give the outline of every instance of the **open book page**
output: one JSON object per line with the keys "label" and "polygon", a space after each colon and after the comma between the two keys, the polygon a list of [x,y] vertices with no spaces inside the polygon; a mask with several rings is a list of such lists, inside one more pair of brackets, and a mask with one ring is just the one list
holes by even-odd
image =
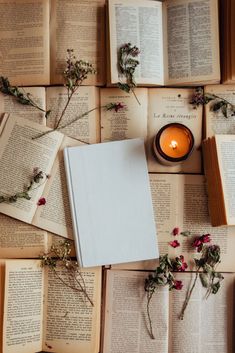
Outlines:
{"label": "open book page", "polygon": [[[28,105],[20,104],[14,97],[10,96],[0,93],[0,113],[8,113],[12,116],[17,115],[15,116],[26,118],[42,124],[46,125],[45,113],[33,107]],[[45,87],[25,87],[19,89],[25,94],[30,94],[30,98],[41,108],[45,110],[45,104],[46,106],[45,97]]]}
{"label": "open book page", "polygon": [[109,40],[111,79],[111,83],[115,83],[125,81],[125,78],[120,76],[118,72],[117,62],[118,58],[118,49],[126,43],[130,43],[136,46],[140,49],[139,59],[140,63],[135,72],[135,78],[138,84],[157,84],[161,85],[164,83],[163,72],[163,44],[162,21],[162,4],[160,1],[134,0],[109,0],[108,6],[109,26]]}
{"label": "open book page", "polygon": [[[183,203],[180,207],[182,214],[181,229],[184,231],[190,231],[194,235],[211,234],[212,243],[220,246],[221,250],[221,262],[218,268],[221,271],[235,271],[235,266],[233,250],[235,246],[235,227],[228,227],[224,226],[218,227],[212,227],[211,224],[208,209],[208,199],[206,189],[206,185],[204,176],[189,175],[185,176],[178,176],[180,183],[184,185],[183,196]],[[196,253],[192,253],[192,249],[191,244],[193,239],[191,237],[183,237],[179,238],[182,247],[181,251],[187,254],[187,258],[192,261],[192,257],[195,257]]]}
{"label": "open book page", "polygon": [[1,52],[0,67],[1,75],[8,77],[11,83],[17,85],[42,85],[49,84],[49,0],[37,0],[33,2],[30,0],[20,0],[16,1],[12,0],[7,1],[1,0],[0,5],[1,26],[0,30]]}
{"label": "open book page", "polygon": [[[192,247],[192,243],[195,235],[211,234],[212,243],[220,245],[221,251],[221,262],[218,268],[221,271],[235,271],[235,266],[233,250],[235,246],[235,226],[228,227],[224,226],[220,227],[212,227],[210,221],[208,210],[208,200],[206,190],[205,178],[201,175],[182,175],[160,174],[150,174],[150,181],[154,211],[160,255],[168,254],[173,257],[183,254],[188,264],[190,269],[194,269],[194,258],[197,254]],[[113,266],[111,268],[142,269],[152,269],[156,268],[156,262],[147,261]],[[172,232],[175,227],[179,227],[182,232],[190,231],[191,235],[187,237],[180,235],[173,237]],[[174,240],[178,240],[181,246],[177,248],[170,247],[169,242]]]}
{"label": "open book page", "polygon": [[0,258],[35,258],[47,250],[47,232],[37,228],[29,224],[20,221],[10,217],[0,213]]}
{"label": "open book page", "polygon": [[218,159],[220,174],[222,183],[223,191],[223,195],[225,204],[227,223],[229,225],[235,225],[235,171],[234,167],[235,151],[235,135],[216,135],[215,138],[216,148]]}
{"label": "open book page", "polygon": [[[62,141],[63,135],[57,132],[45,136],[36,140],[32,140],[33,137],[44,131],[48,131],[48,128],[23,118],[9,116],[5,124],[2,128],[0,139],[0,161],[1,165],[0,174],[0,193],[3,195],[12,195],[18,192],[24,191],[25,184],[28,184],[34,168],[38,167],[46,174],[50,174],[51,169],[57,152]],[[0,203],[0,212],[21,220],[27,223],[31,223],[32,219],[37,207],[37,203],[42,193],[45,183],[32,191],[30,195],[32,199],[28,200],[22,198],[13,203]]]}
{"label": "open book page", "polygon": [[165,83],[169,84],[198,84],[207,81],[208,83],[211,81],[215,83],[220,81],[219,41],[218,10],[218,4],[217,0],[209,0],[205,1],[197,0],[167,0],[162,7],[165,12],[166,21],[164,24],[164,32],[167,33],[167,39],[164,43],[164,53],[168,70]]}
{"label": "open book page", "polygon": [[152,299],[150,307],[152,317],[153,327],[155,335],[155,340],[151,339],[147,330],[147,321],[146,306],[147,300],[146,293],[144,289],[144,282],[147,274],[142,272],[126,271],[107,270],[106,294],[105,311],[105,324],[103,346],[103,353],[128,353],[132,352],[139,353],[153,353],[157,352],[168,353],[168,326],[169,304],[169,292],[167,287],[160,288]]}
{"label": "open book page", "polygon": [[182,353],[183,351],[188,353],[195,352],[221,353],[223,352],[230,353],[234,352],[232,344],[233,339],[234,301],[234,274],[224,274],[224,278],[219,291],[216,295],[212,294],[205,300],[206,289],[201,286],[200,279],[198,279],[184,316],[183,320],[179,319],[180,312],[188,289],[194,279],[195,274],[176,274],[177,280],[182,280],[183,284],[182,290],[173,290],[170,294],[170,331],[169,352],[174,353]]}
{"label": "open book page", "polygon": [[63,84],[62,74],[65,69],[67,53],[67,49],[74,49],[74,53],[78,60],[83,60],[92,63],[97,71],[97,74],[92,75],[83,82],[87,85],[104,85],[106,81],[105,78],[105,17],[105,0],[90,1],[88,0],[83,1],[61,0],[52,0],[51,3],[50,41],[51,45],[50,57],[51,63],[51,84]]}
{"label": "open book page", "polygon": [[[223,114],[221,110],[214,112],[212,108],[217,101],[214,100],[205,105],[205,122],[206,138],[210,137],[216,134],[235,134],[235,116],[233,116],[231,110],[228,110],[228,117],[226,118]],[[225,99],[232,104],[235,104],[235,85],[210,85],[205,87],[204,92],[206,94],[213,94],[221,98]]]}
{"label": "open book page", "polygon": [[[95,143],[100,142],[99,104],[99,88],[87,86],[81,86],[73,96],[66,110],[65,115],[61,118],[60,126],[66,124],[75,118],[80,116],[80,115],[97,107],[98,108],[88,114],[65,128],[60,130],[63,134],[88,143]],[[46,90],[46,96],[47,110],[52,110],[48,118],[46,123],[48,127],[54,128],[64,108],[68,98],[67,93],[67,89],[64,87],[48,87]]]}
{"label": "open book page", "polygon": [[92,353],[99,353],[100,323],[101,291],[101,267],[86,269],[81,271],[82,276],[85,283],[87,292],[94,305],[93,307],[89,301],[85,299],[83,294],[66,286],[58,277],[73,286],[73,280],[68,281],[69,273],[66,269],[56,268],[54,272],[53,270],[46,271],[45,300],[45,306],[43,340],[43,350],[61,353]]}
{"label": "open book page", "polygon": [[3,331],[3,352],[8,353],[30,353],[42,350],[42,329],[43,307],[44,276],[39,260],[7,260],[5,267],[5,285],[4,308]]}
{"label": "open book page", "polygon": [[[202,106],[195,110],[190,103],[191,98],[193,94],[193,89],[176,89],[178,88],[154,89],[150,88],[149,91],[149,97],[148,128],[148,142],[147,146],[148,164],[148,168],[150,172],[160,172],[177,173],[181,172],[186,173],[201,173],[201,153],[199,149],[201,144],[202,132]],[[157,161],[152,152],[153,146],[153,140],[158,131],[165,125],[171,123],[176,123],[174,122],[180,123],[186,126],[191,130],[194,137],[194,148],[192,153],[187,160],[180,164],[175,166],[166,166],[162,165]]]}
{"label": "open book page", "polygon": [[147,134],[147,118],[148,90],[145,88],[136,88],[135,92],[140,102],[140,106],[137,102],[133,94],[129,94],[120,90],[119,88],[104,88],[100,90],[101,107],[111,103],[120,103],[124,105],[124,108],[118,111],[110,110],[106,110],[105,108],[101,108],[101,141],[104,142],[116,140],[120,140],[141,137],[146,140]]}
{"label": "open book page", "polygon": [[[37,226],[64,237],[72,239],[73,237],[72,223],[70,211],[70,207],[68,195],[65,171],[64,166],[63,151],[64,147],[81,145],[80,142],[75,140],[68,137],[64,137],[63,143],[61,145],[58,153],[56,157],[52,168],[50,174],[50,176],[43,191],[43,196],[46,200],[46,204],[37,208],[32,223]],[[53,132],[51,135],[55,134]]]}

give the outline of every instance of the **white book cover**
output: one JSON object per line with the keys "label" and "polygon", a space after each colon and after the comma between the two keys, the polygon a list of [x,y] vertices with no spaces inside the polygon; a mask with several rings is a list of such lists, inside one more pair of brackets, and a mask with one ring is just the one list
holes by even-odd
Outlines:
{"label": "white book cover", "polygon": [[159,258],[151,194],[143,139],[127,140],[64,148],[65,166],[70,202],[77,258],[81,267],[89,267]]}

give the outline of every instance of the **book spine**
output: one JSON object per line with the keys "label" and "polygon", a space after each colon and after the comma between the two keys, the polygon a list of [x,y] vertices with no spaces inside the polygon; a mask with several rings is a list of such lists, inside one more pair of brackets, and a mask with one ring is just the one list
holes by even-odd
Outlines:
{"label": "book spine", "polygon": [[74,195],[71,178],[72,180],[72,175],[70,165],[69,152],[69,148],[65,147],[64,152],[64,161],[65,169],[67,184],[69,198],[70,204],[70,209],[72,221],[73,229],[73,237],[75,245],[76,253],[77,260],[79,264],[79,266],[83,267],[83,263],[81,253],[81,251],[79,239],[79,234],[77,220],[76,210],[74,202]]}

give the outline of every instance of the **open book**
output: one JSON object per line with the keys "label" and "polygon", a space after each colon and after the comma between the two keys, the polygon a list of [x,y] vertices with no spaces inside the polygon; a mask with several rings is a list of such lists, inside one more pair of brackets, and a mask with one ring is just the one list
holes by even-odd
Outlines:
{"label": "open book", "polygon": [[1,336],[0,340],[1,344],[0,353],[34,353],[42,350],[48,352],[69,353],[99,353],[100,323],[101,287],[101,268],[86,269],[82,274],[86,287],[87,292],[94,305],[93,307],[88,301],[84,299],[83,294],[70,288],[63,284],[59,277],[68,282],[68,273],[63,269],[58,267],[55,271],[40,267],[40,260],[0,260],[0,272],[1,294],[0,298]]}
{"label": "open book", "polygon": [[212,226],[227,225],[235,225],[235,171],[234,167],[235,151],[235,135],[216,135],[203,141],[204,168],[207,181],[209,200],[209,208]]}
{"label": "open book", "polygon": [[[72,227],[69,204],[66,185],[62,151],[65,146],[75,146],[81,144],[79,141],[69,138],[57,131],[35,140],[31,139],[40,133],[50,130],[49,128],[24,118],[9,115],[11,116],[5,116],[0,127],[0,146],[1,144],[0,157],[1,168],[0,192],[3,195],[11,195],[17,192],[23,191],[25,184],[28,185],[33,170],[36,166],[46,174],[51,175],[41,186],[32,190],[31,196],[31,200],[20,199],[13,203],[0,203],[0,212],[12,217],[62,236],[72,238]],[[46,198],[46,204],[41,206],[37,205],[38,201],[42,196]]]}
{"label": "open book", "polygon": [[[226,118],[222,113],[221,109],[215,112],[213,110],[213,105],[221,99],[217,99],[212,101],[205,105],[205,138],[211,137],[216,134],[235,134],[235,118],[232,111],[228,108],[228,115]],[[235,105],[235,85],[209,85],[204,88],[204,94],[213,94],[228,101],[231,104]]]}
{"label": "open book", "polygon": [[108,0],[108,9],[108,71],[107,76],[109,85],[126,80],[120,75],[118,69],[118,51],[121,46],[128,42],[140,48],[139,65],[136,70],[135,76],[136,82],[140,85],[196,85],[208,83],[218,83],[220,79],[218,14],[218,0],[168,0],[163,2],[146,0]]}
{"label": "open book", "polygon": [[[168,253],[170,257],[175,257],[183,254],[189,266],[188,270],[195,270],[195,266],[194,259],[197,254],[192,245],[195,236],[205,234],[211,234],[212,243],[220,245],[221,251],[221,262],[218,267],[219,271],[226,272],[235,272],[234,252],[235,244],[235,226],[228,227],[224,226],[212,228],[208,211],[208,199],[206,189],[206,183],[204,175],[184,175],[162,174],[150,174],[150,181],[155,218],[158,235],[157,239],[160,255],[164,255]],[[111,268],[133,269],[140,270],[142,269],[151,270],[156,268],[157,262],[151,261],[144,261],[134,263],[115,266]],[[175,227],[179,227],[181,232],[191,232],[189,236],[180,235],[173,237],[172,232]],[[177,239],[181,246],[176,248],[171,247],[169,242]]]}
{"label": "open book", "polygon": [[[12,218],[1,213],[0,216],[0,258],[34,258],[50,249],[51,245],[64,240],[46,231]],[[11,114],[11,116],[26,118],[32,121],[37,122],[53,128],[67,99],[65,87],[50,87],[46,88],[40,87],[25,87],[24,91],[31,94],[31,96],[38,105],[44,109],[52,109],[50,116],[46,120],[45,114],[30,106],[19,104],[13,97],[4,95],[0,92],[0,114],[6,112]],[[96,110],[61,131],[85,142],[94,143],[100,141],[100,133],[99,110]],[[70,105],[63,118],[63,124],[74,118],[75,114],[78,115],[95,107],[99,104],[98,96],[99,90],[94,87],[83,86],[79,88],[70,102]],[[59,209],[57,203],[55,206],[58,212],[62,211],[62,215],[58,216],[62,221],[64,209]]]}
{"label": "open book", "polygon": [[[134,95],[126,93],[117,88],[100,88],[101,106],[114,101],[120,102],[126,107],[118,112],[101,110],[101,142],[140,137],[145,138],[149,172],[186,173],[201,173],[201,154],[200,150],[202,134],[202,107],[198,107],[198,109],[194,109],[190,102],[194,90],[189,88],[138,88],[134,90],[140,101],[141,105],[137,104]],[[169,166],[161,165],[156,159],[153,154],[153,143],[154,137],[163,126],[175,122],[180,123],[188,127],[193,133],[195,143],[193,151],[189,158],[179,165],[173,166]]]}
{"label": "open book", "polygon": [[93,63],[97,70],[97,74],[90,77],[84,84],[97,85],[101,85],[105,84],[104,62],[105,35],[104,26],[104,0],[79,2],[67,0],[38,0],[33,2],[30,0],[8,0],[10,1],[0,0],[0,16],[2,20],[2,25],[0,31],[1,48],[0,63],[0,71],[2,76],[7,76],[12,84],[27,86],[28,85],[40,85],[59,84],[63,83],[61,75],[65,69],[66,63],[67,49],[74,49],[77,58]]}
{"label": "open book", "polygon": [[235,297],[234,286],[235,282],[234,274],[226,274],[219,293],[215,295],[211,294],[206,301],[205,296],[205,289],[198,280],[185,314],[184,320],[178,320],[187,290],[195,274],[182,273],[176,275],[178,280],[183,280],[183,289],[169,291],[167,286],[158,289],[152,298],[150,309],[155,337],[155,340],[151,339],[147,330],[147,314],[146,310],[147,298],[144,288],[144,281],[148,274],[143,272],[107,270],[104,324],[103,353],[129,353],[134,351],[138,353],[180,353],[185,352],[190,353],[197,352],[234,353],[233,339],[234,333],[234,305]]}

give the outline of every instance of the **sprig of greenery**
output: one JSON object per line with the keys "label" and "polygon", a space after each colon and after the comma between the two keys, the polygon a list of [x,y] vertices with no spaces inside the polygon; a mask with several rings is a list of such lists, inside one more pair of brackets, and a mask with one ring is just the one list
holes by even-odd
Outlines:
{"label": "sprig of greenery", "polygon": [[34,190],[43,184],[49,176],[49,175],[46,174],[38,168],[34,168],[33,173],[33,174],[28,185],[26,185],[24,190],[20,192],[14,193],[13,195],[3,196],[5,195],[0,195],[0,203],[6,202],[7,203],[15,203],[18,199],[22,198],[28,200],[30,200],[31,199],[30,192]]}
{"label": "sprig of greenery", "polygon": [[235,115],[235,105],[230,102],[224,98],[221,97],[217,95],[209,93],[204,94],[203,89],[200,87],[195,90],[195,91],[190,102],[190,104],[191,104],[196,108],[200,105],[205,105],[209,103],[210,102],[212,102],[210,107],[211,111],[216,112],[221,111],[225,118],[228,118],[230,115],[233,116]]}
{"label": "sprig of greenery", "polygon": [[59,130],[69,125],[87,115],[95,109],[93,109],[85,113],[80,115],[71,121],[62,125],[61,126],[61,122],[71,100],[74,94],[90,74],[95,74],[96,72],[92,64],[86,61],[81,60],[77,60],[73,49],[67,49],[67,53],[66,68],[63,73],[64,85],[67,89],[67,100],[65,105],[55,125],[54,130],[50,130],[40,134],[39,134],[31,139],[37,139],[47,134],[56,130]]}
{"label": "sprig of greenery", "polygon": [[140,51],[136,46],[132,46],[131,42],[126,44],[122,45],[119,49],[118,54],[118,69],[121,74],[126,78],[126,83],[118,82],[118,87],[122,90],[128,93],[132,91],[139,105],[140,105],[140,102],[137,97],[134,91],[134,89],[137,85],[135,80],[134,75],[136,68],[139,64],[139,60],[134,59],[139,55]]}
{"label": "sprig of greenery", "polygon": [[[47,267],[51,269],[59,280],[66,286],[77,292],[82,293],[91,305],[94,306],[93,302],[89,296],[86,287],[85,282],[79,267],[78,263],[71,258],[71,250],[72,250],[70,241],[66,240],[66,241],[61,242],[57,245],[52,245],[48,253],[43,254],[40,258],[42,267]],[[66,280],[59,275],[57,269],[59,267],[66,270],[68,276]]]}
{"label": "sprig of greenery", "polygon": [[[72,124],[81,119],[85,116],[89,115],[92,112],[98,109],[104,109],[108,111],[113,110],[116,112],[117,112],[122,109],[126,106],[119,102],[120,103],[108,103],[107,105],[93,108],[88,111],[85,112],[80,115],[77,116],[70,121],[61,125],[54,129],[45,131],[46,132],[41,133],[34,137],[32,137],[33,140],[41,137],[51,133],[55,131],[61,130],[68,126],[72,125]],[[90,144],[80,139],[77,138],[75,139],[83,143]]]}
{"label": "sprig of greenery", "polygon": [[42,108],[35,102],[31,96],[33,96],[29,93],[25,93],[23,90],[16,86],[11,85],[7,77],[0,76],[0,92],[1,92],[6,95],[13,96],[19,104],[27,105],[31,106],[45,113],[45,117],[47,118],[51,112],[51,110],[46,111]]}

